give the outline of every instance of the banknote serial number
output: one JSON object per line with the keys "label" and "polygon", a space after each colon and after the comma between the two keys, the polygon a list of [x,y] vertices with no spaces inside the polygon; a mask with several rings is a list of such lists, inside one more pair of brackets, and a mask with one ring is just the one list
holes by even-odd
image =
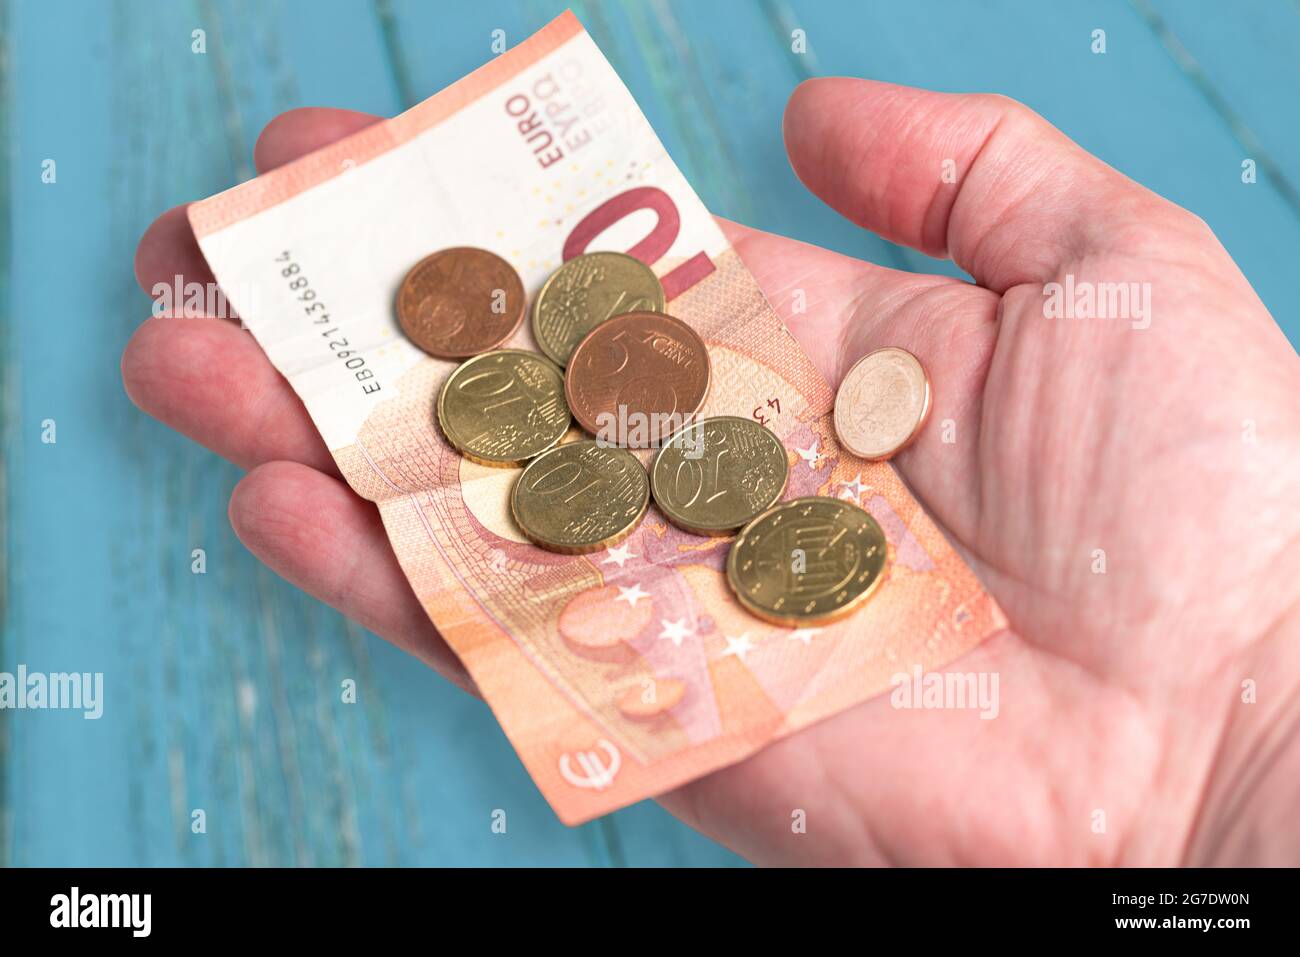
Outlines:
{"label": "banknote serial number", "polygon": [[347,338],[339,335],[339,328],[331,318],[330,312],[289,250],[284,250],[274,261],[289,292],[302,306],[303,312],[312,326],[317,327],[319,334],[331,352],[353,376],[364,394],[374,394],[382,389],[372,369],[368,367],[365,359],[350,344]]}

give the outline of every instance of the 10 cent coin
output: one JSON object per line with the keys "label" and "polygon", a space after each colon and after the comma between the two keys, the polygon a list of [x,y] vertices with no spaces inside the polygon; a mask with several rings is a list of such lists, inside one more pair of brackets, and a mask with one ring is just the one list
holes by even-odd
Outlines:
{"label": "10 cent coin", "polygon": [[444,384],[437,401],[437,420],[447,440],[468,459],[487,466],[517,466],[555,446],[569,429],[571,418],[563,393],[563,375],[559,368],[539,354],[518,350],[498,350],[470,358],[455,369]]}
{"label": "10 cent coin", "polygon": [[695,534],[714,535],[727,534],[742,526],[777,502],[786,487],[788,472],[788,457],[783,444],[769,429],[754,420],[730,416],[718,416],[697,421],[672,436],[656,455],[649,471],[653,498],[662,513],[677,526]]}
{"label": "10 cent coin", "polygon": [[560,445],[530,462],[515,483],[511,497],[511,512],[527,539],[547,550],[569,554],[591,552],[617,544],[636,528],[647,509],[650,491],[645,469],[631,452],[621,448],[604,447],[591,439]]}

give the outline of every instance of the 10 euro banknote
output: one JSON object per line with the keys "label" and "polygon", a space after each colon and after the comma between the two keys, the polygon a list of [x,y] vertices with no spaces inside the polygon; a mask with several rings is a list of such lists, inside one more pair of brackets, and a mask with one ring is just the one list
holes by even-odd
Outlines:
{"label": "10 euro banknote", "polygon": [[[734,763],[779,738],[884,691],[895,674],[942,666],[1005,626],[1001,612],[887,464],[867,464],[838,447],[831,422],[832,391],[789,333],[659,141],[624,85],[575,17],[569,13],[419,106],[189,208],[190,220],[208,263],[247,327],[299,395],[353,490],[378,504],[393,550],[428,616],[466,666],[536,783],[563,821],[573,825]],[[531,294],[562,261],[599,248],[629,252],[652,267],[664,286],[670,313],[690,324],[707,342],[714,376],[703,414],[753,417],[781,438],[791,463],[786,498],[815,495],[851,498],[874,515],[890,542],[887,578],[866,607],[844,621],[804,630],[766,624],[743,611],[728,590],[723,567],[731,540],[687,535],[653,510],[624,543],[589,556],[563,556],[531,546],[512,522],[507,498],[519,470],[486,468],[462,458],[440,435],[433,413],[437,391],[454,366],[410,345],[394,317],[394,296],[405,273],[427,253],[450,246],[478,246],[502,255],[518,270]],[[536,350],[527,322],[508,345]],[[747,634],[745,654],[728,653],[729,641]]]}

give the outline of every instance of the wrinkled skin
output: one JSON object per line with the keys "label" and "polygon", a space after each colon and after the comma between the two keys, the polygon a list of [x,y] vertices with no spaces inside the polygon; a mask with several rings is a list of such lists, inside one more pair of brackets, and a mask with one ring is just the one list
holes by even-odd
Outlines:
{"label": "wrinkled skin", "polygon": [[[1300,359],[1206,224],[1099,162],[1023,106],[1000,97],[943,95],[860,80],[820,79],[798,87],[783,119],[792,166],[811,191],[865,229],[959,264],[976,282],[898,272],[723,221],[722,226],[793,334],[833,385],[864,352],[891,344],[911,349],[928,368],[937,393],[931,424],[894,464],[1006,612],[1011,626],[948,667],[1000,675],[1000,714],[991,722],[961,710],[895,710],[882,695],[660,798],[674,814],[752,860],[765,863],[1128,864],[1300,862],[1293,813],[1300,784],[1300,750],[1291,743],[1300,718],[1300,627]],[[250,471],[233,492],[229,517],[242,542],[273,570],[473,691],[472,683],[418,605],[390,550],[375,507],[348,490],[298,399],[251,338],[231,322],[145,321],[122,357],[127,392],[142,409]],[[1043,286],[1069,274],[1079,281],[1150,283],[1152,312],[1148,329],[1122,319],[1045,319]],[[305,108],[275,118],[256,143],[257,169],[266,171],[376,121],[376,116]],[[135,261],[139,282],[213,281],[179,206],[162,215],[143,236]],[[791,314],[792,290],[804,289],[808,310]],[[956,442],[943,442],[941,421],[952,420]],[[796,809],[805,812],[806,834],[791,827]]]}

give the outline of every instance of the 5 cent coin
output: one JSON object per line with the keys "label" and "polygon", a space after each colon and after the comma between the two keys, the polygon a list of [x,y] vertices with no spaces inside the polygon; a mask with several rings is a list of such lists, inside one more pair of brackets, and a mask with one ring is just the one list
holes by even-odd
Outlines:
{"label": "5 cent coin", "polygon": [[613,317],[594,328],[573,351],[566,373],[566,398],[579,424],[607,444],[631,448],[654,448],[693,419],[707,396],[712,372],[706,344],[690,326],[675,317],[655,312],[635,312]]}

